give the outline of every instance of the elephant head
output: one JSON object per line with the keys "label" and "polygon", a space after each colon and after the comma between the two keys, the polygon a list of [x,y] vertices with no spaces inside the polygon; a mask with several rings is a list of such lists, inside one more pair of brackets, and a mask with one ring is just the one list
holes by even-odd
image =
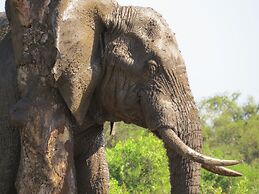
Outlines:
{"label": "elephant head", "polygon": [[[222,175],[237,176],[241,174],[222,167],[236,164],[240,161],[215,159],[199,153],[201,149],[201,137],[199,116],[196,107],[188,82],[185,64],[180,52],[174,35],[165,21],[160,14],[150,8],[120,6],[112,0],[66,0],[64,1],[57,1],[56,8],[52,10],[51,20],[54,30],[56,57],[51,73],[54,79],[53,86],[58,89],[66,104],[79,126],[85,129],[93,124],[101,124],[106,121],[122,121],[135,124],[149,129],[164,141],[171,162],[175,163],[171,169],[171,175],[182,177],[184,184],[179,184],[177,177],[172,182],[174,190],[184,185],[198,187],[199,173],[200,164],[208,170]],[[28,26],[30,21],[24,11],[20,18],[21,23]],[[196,193],[195,188],[192,193]]]}
{"label": "elephant head", "polygon": [[201,146],[200,121],[188,82],[185,64],[178,48],[176,40],[169,27],[161,15],[150,8],[118,6],[114,1],[71,1],[64,11],[58,22],[57,35],[57,48],[59,52],[59,58],[53,69],[57,85],[67,105],[79,124],[87,127],[89,120],[99,123],[106,121],[122,121],[135,124],[149,129],[162,139],[168,149],[172,149],[182,157],[201,164],[206,169],[219,174],[233,176],[237,176],[241,174],[221,167],[236,164],[240,161],[230,160],[221,160],[212,158],[199,153]]}

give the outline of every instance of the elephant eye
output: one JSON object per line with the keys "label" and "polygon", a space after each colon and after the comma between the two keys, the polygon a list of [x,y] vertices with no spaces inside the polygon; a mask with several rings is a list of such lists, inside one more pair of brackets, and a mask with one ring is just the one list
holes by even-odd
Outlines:
{"label": "elephant eye", "polygon": [[154,60],[152,59],[148,61],[148,67],[149,71],[151,74],[155,74],[156,71],[158,67],[158,63]]}
{"label": "elephant eye", "polygon": [[148,65],[150,66],[154,66],[156,68],[158,65],[156,61],[152,59],[148,61]]}
{"label": "elephant eye", "polygon": [[144,66],[144,70],[142,76],[145,79],[153,79],[153,78],[156,74],[157,70],[159,66],[157,62],[153,59],[149,59],[151,60],[146,61]]}

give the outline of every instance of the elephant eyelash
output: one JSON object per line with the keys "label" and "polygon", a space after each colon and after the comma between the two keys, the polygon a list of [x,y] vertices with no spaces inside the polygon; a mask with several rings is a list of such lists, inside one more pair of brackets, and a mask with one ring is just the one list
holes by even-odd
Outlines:
{"label": "elephant eyelash", "polygon": [[148,61],[149,66],[152,66],[157,67],[158,65],[158,63],[154,60],[152,59]]}
{"label": "elephant eyelash", "polygon": [[155,61],[157,60],[151,59],[147,61],[147,65],[146,66],[148,73],[147,74],[151,75],[153,77],[155,74],[158,67],[158,63]]}

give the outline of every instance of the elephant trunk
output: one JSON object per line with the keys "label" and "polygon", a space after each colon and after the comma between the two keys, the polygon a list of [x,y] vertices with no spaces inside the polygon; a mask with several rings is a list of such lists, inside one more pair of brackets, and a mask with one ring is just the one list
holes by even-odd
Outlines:
{"label": "elephant trunk", "polygon": [[[157,128],[155,132],[164,142],[167,153],[169,160],[170,176],[170,180],[172,188],[171,192],[174,193],[195,194],[200,192],[199,189],[200,169],[201,167],[207,170],[220,175],[229,176],[241,176],[241,174],[232,170],[222,167],[223,166],[227,166],[234,165],[239,163],[239,161],[233,160],[222,160],[206,156],[200,153],[201,149],[201,144],[200,125],[194,121],[190,122],[187,118],[180,118],[175,124],[169,125],[166,127]],[[182,132],[187,129],[187,132]],[[188,118],[189,114],[186,113]]]}
{"label": "elephant trunk", "polygon": [[239,161],[233,160],[221,160],[206,156],[200,153],[202,142],[200,122],[197,110],[195,106],[193,98],[189,95],[187,86],[183,89],[180,84],[178,86],[176,81],[171,81],[172,85],[167,84],[163,87],[169,90],[152,92],[151,90],[148,92],[142,93],[143,100],[141,101],[145,114],[145,119],[149,129],[151,129],[157,136],[163,140],[167,153],[169,159],[169,163],[172,189],[172,193],[199,193],[200,168],[202,167],[214,173],[227,176],[240,176],[240,173],[223,168],[222,166],[228,166],[240,163]]}

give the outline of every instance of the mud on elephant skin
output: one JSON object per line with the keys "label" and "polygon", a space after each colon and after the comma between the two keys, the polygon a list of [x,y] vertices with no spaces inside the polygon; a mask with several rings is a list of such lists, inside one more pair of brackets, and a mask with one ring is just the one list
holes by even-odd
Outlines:
{"label": "mud on elephant skin", "polygon": [[[160,14],[150,8],[127,6],[120,6],[113,0],[76,0],[52,1],[46,0],[39,2],[35,0],[9,0],[9,17],[11,21],[13,44],[18,73],[18,83],[21,94],[21,101],[25,101],[28,96],[33,103],[39,102],[46,104],[45,108],[39,105],[40,110],[30,108],[28,115],[37,114],[38,121],[45,121],[50,124],[58,113],[62,115],[62,123],[58,122],[58,126],[66,126],[74,143],[74,161],[76,173],[75,172],[78,193],[108,193],[108,170],[103,149],[102,125],[106,121],[114,122],[121,121],[138,125],[147,128],[157,135],[164,143],[167,150],[171,177],[172,193],[199,193],[200,166],[212,172],[229,176],[239,176],[240,174],[222,167],[239,163],[239,161],[231,160],[219,160],[200,154],[202,141],[199,117],[197,111],[188,82],[185,64],[179,51],[175,37],[167,24]],[[29,134],[31,132],[37,140],[37,134],[30,130],[22,131],[21,136],[27,142],[31,142]],[[40,123],[32,125],[25,117],[24,123],[31,129],[37,127],[41,128]],[[63,174],[58,184],[62,190],[67,175]],[[29,143],[25,145],[23,140],[22,145],[23,149],[29,150],[33,145]],[[41,130],[44,134],[48,132],[46,126]],[[53,104],[58,104],[59,112],[54,108]],[[68,170],[71,163],[67,163],[63,158]],[[29,166],[33,167],[31,160],[27,160]],[[72,182],[73,172],[69,176]],[[34,151],[38,152],[37,147],[34,146]],[[22,167],[20,171],[27,171]],[[50,114],[43,113],[48,110]],[[33,157],[30,153],[27,157]],[[65,112],[63,116],[61,110]],[[29,120],[34,124],[34,120]],[[43,94],[44,98],[39,93]]]}
{"label": "mud on elephant skin", "polygon": [[12,123],[9,113],[10,108],[17,102],[18,98],[18,91],[16,81],[16,69],[14,60],[14,56],[12,47],[10,31],[8,21],[4,13],[0,13],[0,154],[0,193],[14,193],[14,184],[19,164],[20,151],[19,132],[17,126]]}

